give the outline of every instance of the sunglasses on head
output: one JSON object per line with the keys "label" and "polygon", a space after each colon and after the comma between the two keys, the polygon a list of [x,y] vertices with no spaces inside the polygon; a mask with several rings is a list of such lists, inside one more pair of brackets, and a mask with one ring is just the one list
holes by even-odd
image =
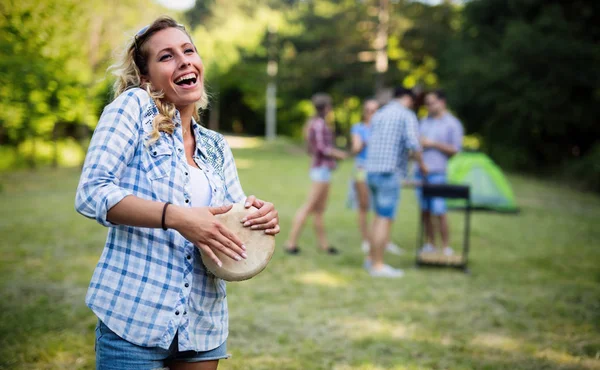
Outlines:
{"label": "sunglasses on head", "polygon": [[[150,25],[146,25],[138,31],[135,35],[135,37],[136,39],[144,35],[146,31],[150,28]],[[181,24],[180,25],[178,22],[177,27],[182,27],[180,28],[185,29],[185,26]]]}
{"label": "sunglasses on head", "polygon": [[[135,34],[134,39],[135,49],[137,50],[139,49],[138,40],[141,37],[147,32],[150,27],[150,25],[147,25],[142,28]],[[179,27],[185,30],[185,26],[184,26],[181,24],[177,23],[177,27]]]}
{"label": "sunglasses on head", "polygon": [[135,35],[136,39],[137,38],[141,36],[149,29],[150,25],[147,25],[145,26],[138,31]]}

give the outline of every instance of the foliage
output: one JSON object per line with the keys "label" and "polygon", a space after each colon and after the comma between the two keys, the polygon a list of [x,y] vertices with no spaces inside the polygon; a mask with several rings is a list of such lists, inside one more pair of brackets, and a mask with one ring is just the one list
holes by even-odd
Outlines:
{"label": "foliage", "polygon": [[593,190],[600,193],[600,143],[596,143],[586,154],[577,159],[565,162],[558,176],[554,176],[556,179],[557,177],[561,180],[566,180],[576,185],[580,188]]}
{"label": "foliage", "polygon": [[600,114],[600,72],[597,67],[600,62],[600,3],[591,1],[553,1],[531,0],[526,1],[482,0],[469,2],[464,9],[464,24],[459,35],[445,53],[440,65],[444,83],[448,89],[450,101],[467,126],[468,131],[482,134],[494,159],[502,164],[524,169],[534,169],[542,166],[555,165],[585,154],[599,141],[600,129],[597,119]]}
{"label": "foliage", "polygon": [[[39,1],[29,0],[7,0],[0,3],[0,145],[15,147],[26,141],[48,141],[70,136],[80,140],[82,135],[95,126],[98,116],[107,98],[109,80],[105,79],[106,68],[111,61],[111,53],[125,38],[126,31],[139,27],[139,21],[147,21],[162,12],[160,7],[153,5],[148,6],[145,1],[140,0],[123,3],[114,1],[107,3],[98,1],[56,0]],[[24,152],[17,149],[16,153],[25,157],[30,166],[34,166],[39,160],[35,144],[32,151]],[[142,4],[147,11],[140,18],[138,10]]]}

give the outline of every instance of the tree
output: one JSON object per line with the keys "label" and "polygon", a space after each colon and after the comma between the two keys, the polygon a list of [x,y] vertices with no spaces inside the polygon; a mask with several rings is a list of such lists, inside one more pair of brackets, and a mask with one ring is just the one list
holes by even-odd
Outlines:
{"label": "tree", "polygon": [[588,153],[598,142],[600,131],[597,119],[600,114],[600,95],[598,91],[600,76],[597,66],[600,62],[600,3],[592,1],[527,0],[519,1],[488,0],[468,2],[464,11],[465,24],[459,36],[445,52],[440,72],[449,92],[450,101],[464,121],[469,131],[482,133],[489,152],[500,164],[526,169],[555,166],[570,158]]}
{"label": "tree", "polygon": [[[30,150],[20,151],[26,155],[26,163],[31,167],[36,165],[37,149],[41,141],[56,140],[67,135],[76,136],[82,127],[87,131],[95,126],[99,112],[107,99],[109,80],[105,78],[106,68],[111,61],[111,51],[125,39],[126,33],[133,34],[132,28],[140,28],[138,22],[151,19],[163,12],[159,6],[152,6],[141,0],[124,3],[114,0],[107,3],[99,1],[49,0],[42,2],[31,0],[8,0],[0,3],[0,144],[12,146],[17,150],[25,145]],[[143,6],[146,10],[141,18],[138,10]],[[51,162],[57,164],[57,149]]]}

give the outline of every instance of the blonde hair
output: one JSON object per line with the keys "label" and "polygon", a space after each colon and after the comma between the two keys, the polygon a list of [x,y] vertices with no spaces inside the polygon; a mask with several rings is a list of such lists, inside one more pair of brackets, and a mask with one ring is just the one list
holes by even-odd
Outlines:
{"label": "blonde hair", "polygon": [[[153,127],[148,144],[154,143],[160,136],[160,132],[165,132],[169,134],[173,134],[175,127],[174,117],[175,117],[176,108],[174,104],[163,99],[165,94],[161,91],[155,91],[149,82],[142,84],[142,76],[147,75],[148,71],[147,59],[148,57],[148,48],[146,44],[153,34],[161,30],[168,28],[176,28],[184,32],[193,44],[191,37],[184,27],[168,16],[163,16],[158,18],[148,26],[139,31],[134,37],[127,42],[127,46],[122,53],[118,62],[108,67],[116,77],[113,87],[115,98],[125,91],[137,87],[144,88],[154,101],[158,109],[159,114],[153,119]],[[201,99],[196,104],[196,109],[193,115],[194,119],[198,122],[200,121],[198,110],[205,109],[208,105],[208,96],[204,88]]]}

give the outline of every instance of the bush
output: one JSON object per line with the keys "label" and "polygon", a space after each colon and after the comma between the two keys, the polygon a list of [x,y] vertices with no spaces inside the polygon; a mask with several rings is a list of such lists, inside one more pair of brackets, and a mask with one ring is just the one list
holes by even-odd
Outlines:
{"label": "bush", "polygon": [[564,166],[563,173],[576,183],[584,188],[600,193],[600,142],[595,144],[591,150],[586,155],[575,161],[567,162]]}

